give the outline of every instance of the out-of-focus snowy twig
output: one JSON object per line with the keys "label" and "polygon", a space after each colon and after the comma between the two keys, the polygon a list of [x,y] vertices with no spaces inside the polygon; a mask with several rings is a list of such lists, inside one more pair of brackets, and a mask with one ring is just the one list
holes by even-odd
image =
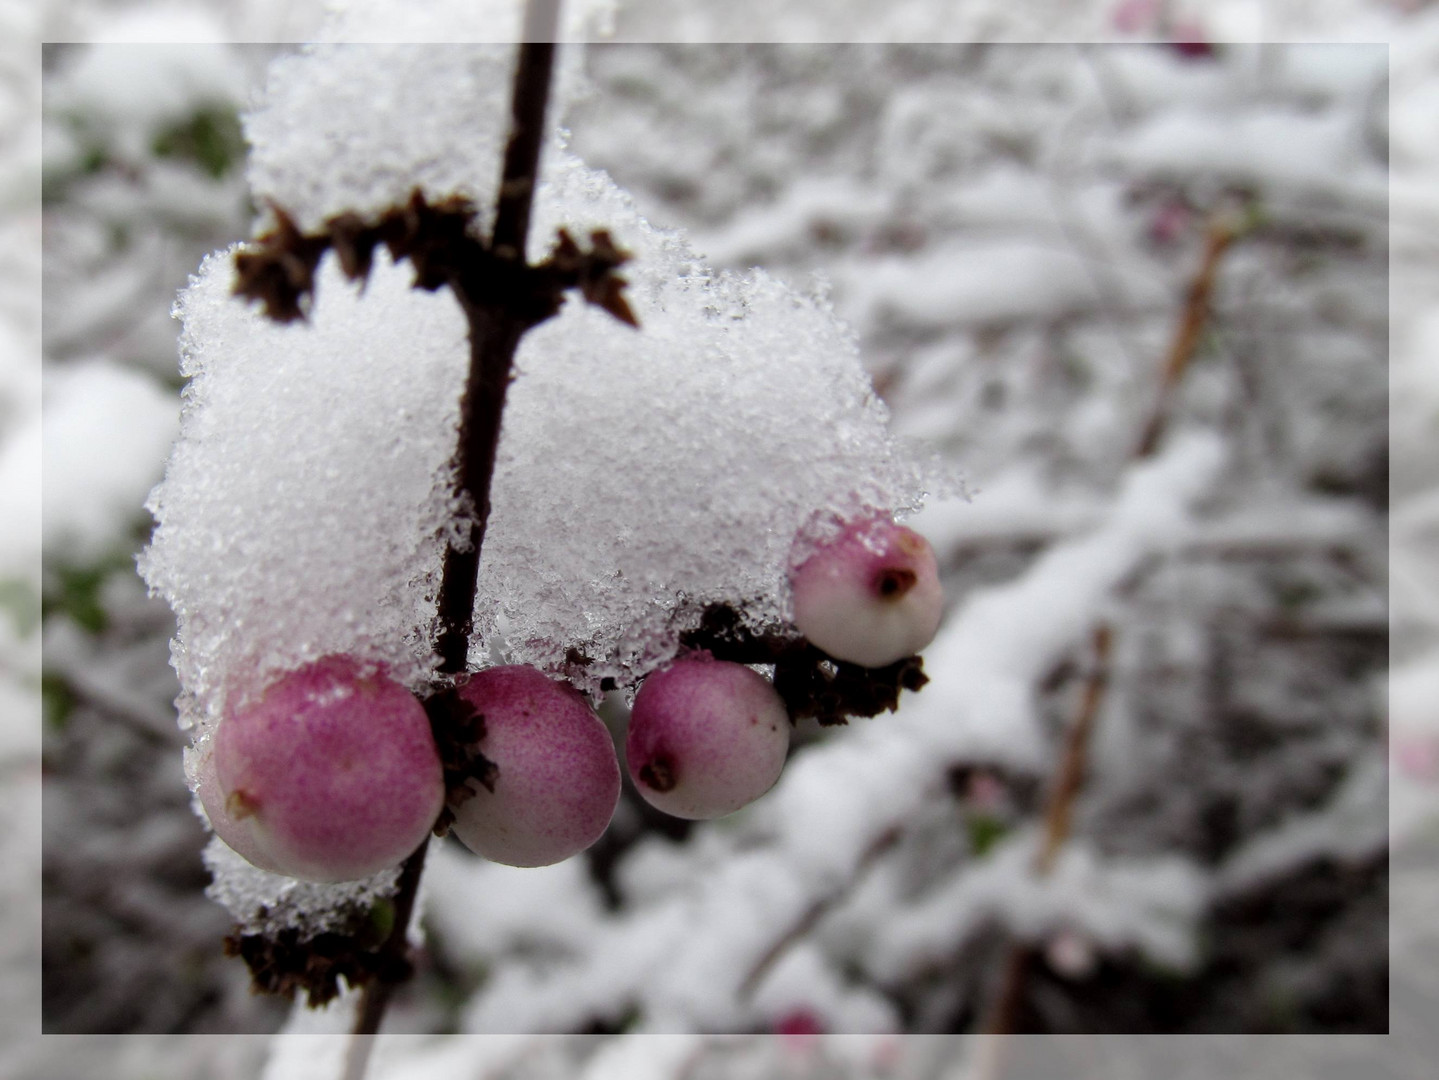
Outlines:
{"label": "out-of-focus snowy twig", "polygon": [[1200,267],[1190,284],[1184,308],[1169,349],[1157,399],[1135,450],[1135,457],[1144,458],[1153,454],[1164,432],[1171,410],[1171,399],[1198,346],[1201,333],[1208,319],[1210,299],[1222,257],[1239,234],[1238,228],[1229,215],[1219,214],[1212,219],[1207,230],[1205,246]]}
{"label": "out-of-focus snowy twig", "polygon": [[854,875],[843,887],[815,900],[785,933],[773,943],[753,966],[740,984],[739,992],[744,998],[751,995],[787,949],[800,940],[816,926],[825,914],[844,898],[870,867],[897,844],[902,835],[902,827],[896,825],[878,836],[865,851],[858,864]]}
{"label": "out-of-focus snowy twig", "polygon": [[[1185,304],[1169,346],[1157,398],[1132,457],[1137,463],[1155,455],[1172,411],[1172,398],[1195,353],[1209,315],[1210,301],[1221,260],[1241,231],[1232,213],[1216,213],[1209,222],[1200,266],[1189,284]],[[1081,790],[1096,719],[1107,681],[1113,631],[1109,625],[1099,622],[1092,632],[1094,657],[1079,711],[1068,732],[1065,750],[1054,777],[1046,807],[1042,840],[1036,853],[1033,872],[1039,879],[1049,875],[1071,831],[1073,808]],[[976,1077],[991,1080],[1003,1072],[1004,1040],[1015,1030],[1034,953],[1029,943],[1021,941],[1011,946],[999,985],[983,1025],[983,1039],[976,1061]]]}
{"label": "out-of-focus snowy twig", "polygon": [[[1048,877],[1071,831],[1074,804],[1082,787],[1090,745],[1100,704],[1107,684],[1113,632],[1106,623],[1095,626],[1092,637],[1093,656],[1078,714],[1068,730],[1065,749],[1046,804],[1042,839],[1035,855],[1033,871],[1037,877]],[[1014,1030],[1028,969],[1033,960],[1033,950],[1022,942],[1011,949],[999,988],[984,1026],[983,1038],[988,1040],[1000,1037]],[[999,1047],[992,1047],[980,1056],[984,1076],[997,1075],[1000,1061]]]}

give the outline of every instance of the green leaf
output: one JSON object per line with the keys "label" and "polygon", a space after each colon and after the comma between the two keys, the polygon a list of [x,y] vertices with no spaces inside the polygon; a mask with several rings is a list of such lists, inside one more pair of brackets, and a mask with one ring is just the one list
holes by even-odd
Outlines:
{"label": "green leaf", "polygon": [[75,706],[75,696],[65,679],[59,675],[42,674],[41,683],[42,716],[44,725],[57,731],[63,731]]}
{"label": "green leaf", "polygon": [[975,856],[985,856],[1010,830],[1005,823],[994,817],[984,814],[972,814],[967,817],[966,824],[971,848]]}
{"label": "green leaf", "polygon": [[199,110],[187,120],[164,129],[153,140],[152,149],[157,157],[191,160],[213,178],[219,179],[229,172],[244,155],[244,142],[241,126],[235,109],[213,104]]}
{"label": "green leaf", "polygon": [[379,944],[387,940],[394,927],[396,915],[395,904],[390,900],[382,897],[372,905],[368,914],[368,924],[363,935],[367,940],[371,938]]}
{"label": "green leaf", "polygon": [[39,593],[29,582],[19,578],[0,578],[0,608],[13,622],[17,637],[26,638],[38,627],[41,617],[41,599]]}

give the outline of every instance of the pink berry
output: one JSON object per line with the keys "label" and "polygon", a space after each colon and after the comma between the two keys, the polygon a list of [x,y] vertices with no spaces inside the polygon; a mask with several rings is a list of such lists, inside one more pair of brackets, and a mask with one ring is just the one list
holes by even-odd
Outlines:
{"label": "pink berry", "polygon": [[872,668],[885,666],[917,653],[936,636],[944,603],[934,554],[928,542],[916,532],[880,518],[850,524],[838,538],[820,548],[791,574],[796,627],[811,643],[834,658]]}
{"label": "pink berry", "polygon": [[201,770],[200,795],[217,833],[236,851],[260,867],[300,879],[327,882],[364,878],[401,862],[425,840],[444,803],[443,772],[424,709],[410,692],[378,670],[345,656],[330,656],[288,673],[266,689],[257,702],[223,718],[215,734],[209,768],[213,768],[213,791],[205,782],[205,765]]}
{"label": "pink berry", "polygon": [[768,681],[750,668],[697,653],[648,676],[634,702],[627,739],[626,754],[629,772],[644,800],[667,814],[686,819],[710,819],[736,811],[768,791],[779,778],[789,746],[790,724],[785,704]]}
{"label": "pink berry", "polygon": [[453,807],[455,835],[474,852],[493,861],[513,866],[534,867],[557,863],[589,847],[604,833],[617,806],[621,785],[618,761],[608,730],[582,696],[567,684],[555,681],[531,666],[516,665],[484,669],[459,687],[459,695],[482,714],[486,732],[477,749],[498,767],[493,792],[480,788],[474,796]]}

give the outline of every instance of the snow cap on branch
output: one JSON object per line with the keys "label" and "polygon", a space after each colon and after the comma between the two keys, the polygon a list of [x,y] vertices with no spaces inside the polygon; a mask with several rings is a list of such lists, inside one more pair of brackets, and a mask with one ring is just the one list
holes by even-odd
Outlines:
{"label": "snow cap on branch", "polygon": [[[578,235],[606,228],[634,258],[625,268],[639,331],[577,301],[522,339],[506,407],[481,570],[472,667],[501,646],[512,661],[563,671],[592,692],[607,678],[627,686],[672,655],[706,602],[727,602],[751,625],[773,625],[788,614],[788,571],[806,545],[855,515],[916,507],[930,483],[926,466],[892,439],[852,338],[822,297],[801,294],[762,273],[716,276],[700,264],[680,235],[652,227],[611,180],[562,150],[557,133],[546,156],[535,206],[535,244],[547,245],[561,226]],[[150,504],[159,524],[143,567],[151,587],[172,602],[180,624],[172,655],[182,684],[181,717],[202,746],[218,719],[284,672],[328,653],[384,662],[394,677],[418,692],[432,685],[431,635],[441,557],[467,507],[454,505],[451,465],[468,354],[461,310],[450,295],[411,290],[412,271],[380,254],[362,290],[344,280],[330,255],[322,259],[308,319],[281,327],[233,296],[232,252],[210,257],[181,299],[183,372],[189,377],[180,440]],[[342,210],[372,215],[420,188],[433,197],[467,193],[483,206],[499,172],[511,50],[465,46],[334,46],[277,61],[264,105],[247,119],[254,188],[310,228]]]}

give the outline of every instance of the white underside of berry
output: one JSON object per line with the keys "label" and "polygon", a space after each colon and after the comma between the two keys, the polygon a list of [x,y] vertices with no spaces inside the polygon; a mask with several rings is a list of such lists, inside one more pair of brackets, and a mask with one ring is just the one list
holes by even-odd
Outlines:
{"label": "white underside of berry", "polygon": [[257,822],[253,812],[235,812],[237,799],[222,794],[215,776],[213,752],[207,750],[198,768],[196,792],[213,831],[230,848],[254,866],[272,873],[285,873],[284,868],[266,850],[262,836],[257,834]]}
{"label": "white underside of berry", "polygon": [[898,599],[877,596],[873,592],[844,585],[838,585],[801,608],[797,604],[796,625],[810,642],[834,658],[872,668],[882,667],[919,652],[934,638],[942,608],[942,598],[937,590],[914,588]]}
{"label": "white underside of berry", "polygon": [[792,574],[795,625],[812,644],[836,659],[870,667],[882,667],[919,652],[933,640],[943,612],[943,596],[934,555],[927,542],[911,531],[894,525],[872,526],[864,536],[849,534],[814,555]]}

